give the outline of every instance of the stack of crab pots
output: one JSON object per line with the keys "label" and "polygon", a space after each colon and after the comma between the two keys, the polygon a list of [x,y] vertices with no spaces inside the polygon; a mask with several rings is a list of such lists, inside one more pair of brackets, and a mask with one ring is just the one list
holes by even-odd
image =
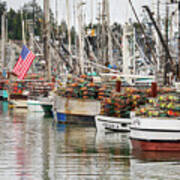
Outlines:
{"label": "stack of crab pots", "polygon": [[101,114],[104,115],[114,117],[129,118],[130,116],[130,112],[135,109],[135,107],[139,106],[140,105],[145,104],[146,100],[146,93],[136,89],[132,88],[126,88],[124,91],[124,93],[112,93],[111,97],[103,99],[102,104],[102,109]]}
{"label": "stack of crab pots", "polygon": [[148,102],[145,107],[143,107],[139,109],[137,109],[136,114],[137,116],[150,117],[180,117],[180,96],[171,94],[167,94],[169,95],[161,95],[156,98],[149,98]]}
{"label": "stack of crab pots", "polygon": [[106,97],[109,97],[111,92],[111,89],[106,87],[107,86],[100,84],[102,83],[95,83],[91,81],[92,80],[87,77],[88,76],[82,75],[80,78],[72,79],[69,80],[66,87],[62,87],[58,89],[57,94],[64,97],[68,97],[84,99],[92,99],[101,100]]}

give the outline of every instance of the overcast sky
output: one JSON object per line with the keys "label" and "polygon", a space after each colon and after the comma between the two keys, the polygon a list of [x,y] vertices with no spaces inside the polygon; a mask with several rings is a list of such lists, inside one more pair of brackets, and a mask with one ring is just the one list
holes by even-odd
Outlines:
{"label": "overcast sky", "polygon": [[[127,22],[130,17],[133,17],[132,11],[129,5],[128,0],[110,0],[110,9],[111,23],[116,22],[123,23]],[[89,22],[92,16],[91,17],[92,11],[93,13],[93,17],[95,22],[98,14],[98,2],[100,2],[103,0],[83,0],[86,1],[86,5],[84,7],[86,14],[86,21]],[[58,18],[59,16],[58,21],[60,22],[63,20],[61,19],[66,19],[66,5],[65,1],[67,0],[58,0],[58,14],[59,12]],[[156,1],[154,0],[132,0],[137,12],[140,14],[142,11],[142,10],[141,6],[146,5],[144,4],[149,5],[152,7],[152,1]],[[16,9],[20,8],[25,2],[29,2],[29,0],[6,0],[7,4],[8,4],[8,8],[10,7]],[[69,0],[69,5],[70,3],[71,9],[70,7],[72,13],[73,14],[73,6],[74,2],[78,2],[78,0]],[[55,0],[50,0],[52,10],[55,11]],[[42,7],[43,4],[43,0],[36,0]],[[71,24],[73,24],[73,20],[72,19],[73,15],[72,14],[71,18]],[[92,5],[91,2],[93,2],[93,11],[91,9]]]}

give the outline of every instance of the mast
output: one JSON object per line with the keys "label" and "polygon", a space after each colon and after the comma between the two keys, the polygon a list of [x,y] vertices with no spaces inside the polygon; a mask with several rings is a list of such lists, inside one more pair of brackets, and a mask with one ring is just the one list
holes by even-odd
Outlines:
{"label": "mast", "polygon": [[74,44],[75,52],[74,53],[76,58],[77,56],[77,40],[76,31],[77,33],[76,20],[77,16],[75,15],[77,15],[76,10],[76,1],[73,1],[73,19],[74,23],[75,37]]}
{"label": "mast", "polygon": [[[73,21],[75,33],[74,36],[75,36],[74,43],[74,56],[77,62],[79,59],[78,60],[78,55],[79,49],[77,48],[78,46],[78,38],[79,36],[77,34],[77,28],[78,30],[77,26],[78,22],[77,21],[78,15],[77,2],[75,1],[73,1]],[[80,69],[79,64],[80,63],[76,63],[76,65],[74,65],[75,70],[73,71],[77,74],[79,74]]]}
{"label": "mast", "polygon": [[4,67],[5,55],[5,14],[4,12],[1,18],[1,33],[2,31],[1,36],[1,67],[3,71]]}
{"label": "mast", "polygon": [[91,0],[91,23],[93,27],[93,23],[94,11],[93,0]]}
{"label": "mast", "polygon": [[47,80],[51,81],[51,67],[50,52],[50,43],[49,45],[50,41],[50,21],[49,6],[49,0],[44,0],[44,57],[47,64],[46,71],[47,69]]}
{"label": "mast", "polygon": [[[155,31],[156,35],[156,45],[157,59],[157,69],[159,72],[160,68],[160,63],[161,65],[160,60],[160,47],[161,47],[159,38],[156,32]],[[157,12],[156,16],[157,24],[158,28],[160,28],[160,0],[157,0],[157,7],[156,12]]]}
{"label": "mast", "polygon": [[69,8],[70,10],[69,5],[69,0],[66,0],[66,4],[67,18],[68,32],[68,49],[71,54],[71,33],[70,20],[70,13]]}
{"label": "mast", "polygon": [[[29,28],[30,30],[29,34],[30,32],[29,42],[29,47],[32,52],[34,52],[34,36],[33,31],[34,33],[33,29],[33,25],[32,24],[32,28]],[[31,69],[34,73],[35,69],[35,63],[36,62],[32,63],[32,67],[31,68],[33,69]],[[23,41],[24,45],[26,43],[25,36],[24,34]],[[24,30],[24,25],[23,26],[23,32]],[[24,21],[22,22],[24,23]]]}
{"label": "mast", "polygon": [[33,0],[32,4],[33,2],[33,35],[34,33],[35,21],[35,6],[36,0]]}
{"label": "mast", "polygon": [[59,33],[58,26],[58,2],[59,1],[55,0],[55,4],[56,14],[56,38],[57,38]]}
{"label": "mast", "polygon": [[78,3],[77,11],[79,12],[78,16],[79,32],[79,57],[80,69],[80,73],[83,74],[84,74],[84,28],[83,24],[84,26],[83,11],[82,6],[84,5],[83,1],[80,1],[79,5]]}
{"label": "mast", "polygon": [[22,40],[24,45],[26,45],[25,31],[24,24],[23,13],[23,9],[21,9],[21,15],[22,29]]}
{"label": "mast", "polygon": [[178,17],[179,15],[178,20],[179,21],[178,24],[179,35],[178,40],[178,75],[177,73],[178,77],[178,81],[180,81],[180,0],[178,3],[178,14],[179,12]]}
{"label": "mast", "polygon": [[102,41],[101,45],[102,53],[102,59],[104,64],[106,64],[107,60],[106,55],[106,39],[105,24],[105,18],[106,14],[105,16],[106,8],[105,10],[106,4],[106,0],[103,0],[102,5]]}
{"label": "mast", "polygon": [[133,74],[136,74],[136,30],[134,26],[133,27]]}
{"label": "mast", "polygon": [[[123,38],[122,36],[123,40],[122,38],[123,45],[122,49],[123,55],[123,74],[130,75],[131,75],[131,70],[128,68],[132,65],[131,62],[132,56],[129,48],[130,44],[129,45],[128,37],[130,36],[132,37],[134,33],[133,34],[133,29],[131,28],[132,26],[128,24],[125,24],[123,27]],[[131,84],[132,83],[130,78],[126,77],[126,81]]]}
{"label": "mast", "polygon": [[99,60],[101,56],[101,52],[100,49],[101,43],[100,39],[101,35],[100,36],[101,32],[101,3],[100,2],[96,2],[98,3],[98,19],[97,17],[98,22],[97,37],[98,38],[97,41],[98,39],[97,44],[97,56]]}
{"label": "mast", "polygon": [[56,26],[58,23],[58,2],[59,1],[55,0],[55,4],[56,12]]}
{"label": "mast", "polygon": [[5,34],[6,32],[6,37],[5,41],[8,42],[8,18],[6,18],[6,28],[5,26],[6,31]]}
{"label": "mast", "polygon": [[114,64],[113,60],[112,47],[112,39],[111,35],[110,20],[110,11],[109,4],[109,0],[106,0],[106,6],[105,10],[106,8],[107,23],[108,38],[108,60],[112,66],[113,62]]}
{"label": "mast", "polygon": [[[169,13],[168,0],[166,0],[166,10],[165,25],[165,41],[168,48],[168,38],[169,40],[168,33],[168,27],[169,19],[168,21],[169,15]],[[168,67],[169,69],[168,64],[168,57],[169,59],[167,51],[165,51],[165,55],[164,68],[164,85],[167,84],[167,79]]]}

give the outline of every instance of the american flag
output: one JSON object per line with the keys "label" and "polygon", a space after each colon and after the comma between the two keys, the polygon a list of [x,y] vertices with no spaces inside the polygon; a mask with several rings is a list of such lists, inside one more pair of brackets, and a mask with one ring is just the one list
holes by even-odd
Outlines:
{"label": "american flag", "polygon": [[24,78],[30,67],[35,57],[35,55],[24,45],[22,49],[21,53],[17,62],[14,67],[13,72],[13,73],[17,75],[19,79],[22,79],[20,80],[24,79]]}

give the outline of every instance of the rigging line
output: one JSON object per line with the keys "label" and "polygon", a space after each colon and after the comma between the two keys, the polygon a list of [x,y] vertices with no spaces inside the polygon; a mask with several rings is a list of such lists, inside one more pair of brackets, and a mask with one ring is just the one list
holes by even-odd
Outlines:
{"label": "rigging line", "polygon": [[149,15],[151,20],[153,23],[157,32],[163,46],[167,54],[171,64],[173,64],[173,61],[170,54],[169,49],[166,43],[165,42],[163,37],[162,34],[157,26],[157,25],[154,19],[150,10],[148,6],[143,6],[143,8],[145,8]]}
{"label": "rigging line", "polygon": [[[141,55],[142,53],[145,55],[143,55],[146,60],[147,62],[147,59],[150,63],[154,64],[153,63],[150,58],[148,58],[142,50],[137,42],[137,38],[136,37],[136,42],[135,42],[137,46],[140,51]],[[121,52],[121,46],[117,39],[112,31],[110,27],[108,27],[114,40],[118,47]]]}
{"label": "rigging line", "polygon": [[[131,0],[129,0],[130,5],[134,14],[136,19],[138,22],[140,26],[140,28],[145,38],[147,38],[146,34],[142,25],[138,17],[135,9],[133,5]],[[157,64],[157,60],[154,52],[149,43],[146,41],[146,45],[150,50],[152,54],[155,64]]]}
{"label": "rigging line", "polygon": [[60,58],[61,59],[62,59],[67,66],[72,70],[73,70],[73,68],[70,63],[66,60],[66,57],[65,59],[61,52],[57,50],[57,49],[53,43],[50,43],[51,47],[53,47],[54,50]]}

